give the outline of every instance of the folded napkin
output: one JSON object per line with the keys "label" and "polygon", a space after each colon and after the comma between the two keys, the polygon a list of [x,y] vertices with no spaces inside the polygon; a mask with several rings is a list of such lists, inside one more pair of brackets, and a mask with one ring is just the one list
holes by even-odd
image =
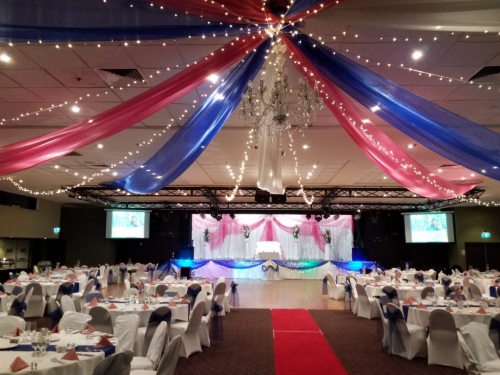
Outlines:
{"label": "folded napkin", "polygon": [[416,288],[417,288],[415,284],[413,284],[411,288],[412,290],[416,290]]}
{"label": "folded napkin", "polygon": [[54,285],[59,285],[59,281],[54,281]]}
{"label": "folded napkin", "polygon": [[142,304],[144,305],[140,308],[143,310],[148,310],[149,308],[150,307],[146,304]]}
{"label": "folded napkin", "polygon": [[87,333],[92,333],[96,332],[95,328],[90,324],[88,324],[86,328],[86,330],[89,332]]}
{"label": "folded napkin", "polygon": [[73,348],[68,351],[67,352],[61,359],[66,360],[79,360],[79,358],[74,348]]}
{"label": "folded napkin", "polygon": [[24,361],[24,360],[17,356],[10,366],[11,371],[13,372],[17,372],[26,368],[30,366]]}
{"label": "folded napkin", "polygon": [[12,282],[9,278],[9,280],[5,281],[5,284],[10,284]]}
{"label": "folded napkin", "polygon": [[108,309],[117,309],[117,306],[113,303],[111,303],[108,307]]}
{"label": "folded napkin", "polygon": [[98,301],[97,297],[94,297],[91,301],[88,306],[92,306],[90,307],[96,306],[98,305]]}
{"label": "folded napkin", "polygon": [[96,348],[109,347],[113,347],[114,345],[110,342],[108,338],[104,337],[103,336],[95,346]]}
{"label": "folded napkin", "polygon": [[425,309],[428,307],[426,306],[425,306],[422,302],[418,304],[417,307],[419,309]]}
{"label": "folded napkin", "polygon": [[59,333],[60,331],[59,325],[58,324],[49,332],[54,333]]}
{"label": "folded napkin", "polygon": [[415,301],[415,299],[414,298],[410,296],[411,297],[409,297],[405,300],[404,300],[403,304],[406,305],[410,305],[414,303]]}
{"label": "folded napkin", "polygon": [[13,336],[15,337],[19,337],[21,335],[22,331],[19,327],[16,327],[16,331],[15,329]]}
{"label": "folded napkin", "polygon": [[371,284],[371,282],[370,281],[366,281],[365,285],[368,286],[372,285]]}
{"label": "folded napkin", "polygon": [[184,298],[182,298],[180,302],[182,304],[190,304],[190,301]]}
{"label": "folded napkin", "polygon": [[157,292],[155,295],[155,298],[160,298],[160,296]]}
{"label": "folded napkin", "polygon": [[3,295],[4,295],[6,294],[2,291],[0,291],[0,296]]}
{"label": "folded napkin", "polygon": [[483,307],[481,307],[475,312],[478,314],[487,314],[487,313]]}
{"label": "folded napkin", "polygon": [[113,338],[114,338],[114,336],[110,334],[104,334],[100,336],[101,340],[103,338],[108,338],[106,339]]}
{"label": "folded napkin", "polygon": [[377,287],[381,286],[377,283],[373,286]]}
{"label": "folded napkin", "polygon": [[172,299],[168,304],[169,307],[177,307],[177,305]]}
{"label": "folded napkin", "polygon": [[453,311],[448,305],[445,310],[448,312],[453,313]]}
{"label": "folded napkin", "polygon": [[21,282],[20,282],[16,280],[15,283],[16,286],[21,286]]}
{"label": "folded napkin", "polygon": [[176,299],[180,299],[181,297],[178,292],[174,298]]}

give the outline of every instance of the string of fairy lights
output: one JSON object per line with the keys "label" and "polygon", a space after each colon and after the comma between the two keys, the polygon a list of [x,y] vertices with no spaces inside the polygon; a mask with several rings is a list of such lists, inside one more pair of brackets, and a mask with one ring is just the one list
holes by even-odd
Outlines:
{"label": "string of fairy lights", "polygon": [[[463,77],[458,78],[441,75],[406,66],[400,63],[394,63],[382,62],[353,53],[346,49],[343,53],[366,63],[374,63],[378,66],[397,67],[421,75],[438,78],[440,80],[448,80],[448,82],[457,82],[461,83],[474,84],[481,88],[485,88],[490,91],[495,83],[487,84],[475,83],[464,79]],[[73,107],[93,97],[98,97],[101,95],[108,95],[109,90],[123,90],[138,84],[138,80],[124,86],[112,87],[102,92],[80,96],[78,100],[74,101],[65,101],[64,103],[54,104],[36,111],[23,113],[8,120],[4,118],[0,119],[0,125],[10,121],[15,122],[26,116],[34,115],[38,116],[41,112],[49,111],[66,106],[72,105]],[[385,149],[365,127],[361,124],[356,124],[356,121],[344,113],[352,126],[359,126],[363,130],[363,134],[372,142],[376,144],[380,149],[388,155],[403,168],[409,168],[413,169],[414,173],[421,176],[428,183],[440,189],[445,189],[430,178],[433,176],[426,176],[414,166],[394,157],[393,151]],[[93,174],[89,177],[83,176],[82,181],[74,186],[77,187],[92,181],[94,178],[102,176],[122,164],[126,163],[127,159],[133,155],[137,154],[141,151],[137,150],[130,151],[117,162],[112,164],[107,168]],[[422,36],[406,37],[397,36],[393,37],[380,37],[380,41],[384,42],[388,39],[393,42],[416,42],[423,43],[440,41],[440,36]],[[232,200],[237,192],[245,171],[245,162],[248,161],[248,153],[245,151],[243,160],[240,165],[239,169],[240,173],[237,179],[229,165],[228,169],[232,179],[237,180],[231,195],[225,199]],[[44,191],[32,190],[22,186],[22,181],[17,182],[12,177],[5,177],[0,179],[11,182],[21,191],[34,195],[51,195],[63,192],[63,190],[59,189],[55,191]],[[312,204],[314,197],[309,200],[303,191],[302,178],[298,170],[298,161],[295,150],[293,152],[293,139],[290,134],[290,151],[294,155],[295,161],[295,171],[305,200],[308,204]],[[157,137],[161,137],[172,125],[175,119],[171,119],[171,121],[162,131],[153,134],[153,137],[148,140],[144,140],[136,145],[138,149],[152,144]],[[259,34],[266,31],[262,26],[250,21],[244,17],[239,16],[224,5],[214,1],[210,2],[219,5],[226,10],[225,15],[230,15],[237,16],[240,21],[242,20],[248,23],[260,27]],[[277,28],[282,29],[288,24],[294,24],[295,22],[286,22],[286,16],[293,3],[293,0],[288,4],[286,13],[281,15],[281,19]],[[318,7],[307,12],[307,14],[296,22],[302,22],[306,18],[314,15],[324,8],[324,4],[319,4]],[[493,205],[497,207],[500,203],[492,202],[484,202],[478,199],[467,200],[477,204],[488,206]],[[266,1],[262,0],[262,7],[268,27],[273,28],[269,23],[269,18],[266,13]],[[355,34],[351,35],[344,31],[341,38],[345,40],[349,37],[357,38],[361,35]],[[196,60],[189,63],[175,65],[178,68],[188,67],[192,64],[196,64]],[[328,43],[325,37],[319,36],[317,41],[322,44]],[[476,38],[479,35],[485,35],[492,36],[486,29],[484,33],[479,33],[472,35]],[[90,45],[94,45],[98,48],[106,44],[96,43],[85,43],[86,46]],[[310,177],[317,165],[313,165],[312,169],[308,171],[306,179]],[[57,50],[61,49],[64,45],[60,43],[52,43]],[[162,70],[156,72],[157,75],[171,70],[170,66]],[[164,6],[158,6],[152,3],[150,7],[164,10]],[[188,110],[186,110],[179,118],[180,122],[188,114]],[[341,103],[333,103],[344,112],[346,112]],[[80,43],[66,43],[66,47],[70,48]],[[332,41],[338,42],[337,36],[332,35]],[[196,108],[196,99],[190,107]],[[463,35],[466,39],[470,39],[470,34]],[[132,42],[121,43],[126,47]],[[141,44],[142,41],[136,40],[135,44]],[[205,39],[208,37],[204,35],[199,39]],[[14,43],[9,43],[9,46],[14,47]],[[245,28],[240,25],[239,26],[242,31]],[[29,44],[32,42],[28,41],[24,44]],[[451,189],[446,191],[454,193]],[[206,23],[211,25],[211,20]],[[178,17],[177,12],[173,16]],[[38,43],[44,43],[40,39]],[[164,41],[163,46],[168,45]],[[75,176],[78,176],[78,172],[75,172]],[[218,35],[212,34],[213,38]],[[248,141],[247,145],[250,149],[249,142]],[[105,4],[108,1],[102,0]],[[228,27],[233,27],[232,23]],[[247,29],[249,34],[251,29]],[[453,31],[451,35],[456,35]],[[153,78],[153,74],[148,77]],[[114,176],[117,172],[112,172]],[[54,168],[58,169],[57,164]],[[337,0],[335,4],[340,3]],[[68,169],[64,170],[69,173]],[[129,7],[133,7],[132,3]],[[199,18],[203,18],[202,14]],[[141,83],[145,83],[144,79]],[[442,34],[445,36],[449,34]]]}

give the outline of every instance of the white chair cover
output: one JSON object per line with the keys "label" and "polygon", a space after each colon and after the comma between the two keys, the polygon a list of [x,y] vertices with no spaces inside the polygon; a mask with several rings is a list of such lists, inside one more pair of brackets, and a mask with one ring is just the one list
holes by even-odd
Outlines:
{"label": "white chair cover", "polygon": [[[170,333],[172,337],[179,335],[182,337],[182,347],[179,356],[186,358],[193,353],[202,351],[199,335],[199,329],[204,310],[204,306],[202,303],[198,303],[193,309],[188,323],[184,322],[177,322],[172,324],[171,327]],[[219,298],[223,298],[223,295]]]}
{"label": "white chair cover", "polygon": [[133,370],[138,369],[149,369],[156,370],[160,361],[161,357],[164,347],[167,334],[167,322],[161,322],[159,326],[158,326],[152,339],[146,357],[134,357],[131,364],[131,367]]}
{"label": "white chair cover", "polygon": [[429,316],[429,335],[427,339],[428,349],[428,364],[431,365],[435,364],[454,367],[462,369],[464,367],[461,354],[457,332],[453,316],[448,312],[444,310],[433,310]]}
{"label": "white chair cover", "polygon": [[83,313],[69,311],[71,312],[65,312],[59,323],[59,328],[63,329],[82,330],[86,328],[92,318],[91,316]]}
{"label": "white chair cover", "polygon": [[378,309],[377,307],[378,301],[369,298],[364,287],[356,283],[356,289],[358,296],[358,317],[362,317],[368,319],[378,318]]}
{"label": "white chair cover", "polygon": [[343,286],[337,286],[335,279],[332,273],[329,270],[326,275],[327,279],[328,293],[328,297],[334,299],[338,300],[342,300],[345,299],[345,290]]}
{"label": "white chair cover", "polygon": [[24,318],[35,317],[43,317],[45,312],[46,305],[47,303],[44,297],[42,287],[39,283],[30,283],[26,288],[26,292],[28,293],[32,290],[32,294],[27,302],[27,308],[24,314]]}
{"label": "white chair cover", "polygon": [[138,329],[139,323],[139,319],[138,315],[132,314],[125,314],[119,315],[116,319],[114,329],[114,334],[117,339],[118,343],[116,347],[116,352],[133,351]]}
{"label": "white chair cover", "polygon": [[126,291],[128,289],[130,289],[130,280],[126,278],[124,280],[125,286]]}
{"label": "white chair cover", "polygon": [[[208,314],[209,311],[212,303],[212,300],[218,296],[220,295],[224,296],[222,297],[223,299],[225,295],[226,283],[222,281],[217,284],[212,295],[208,296],[207,297],[205,308],[205,314]],[[225,315],[225,311],[223,310],[221,314],[223,316]]]}
{"label": "white chair cover", "polygon": [[383,330],[382,347],[385,349],[389,349],[390,347],[389,327],[388,325],[389,323],[387,319],[384,315],[383,308],[382,310],[382,306],[377,300],[377,309],[378,307],[379,314],[383,328]]}
{"label": "white chair cover", "polygon": [[0,318],[0,336],[8,335],[13,333],[17,327],[24,331],[26,326],[26,324],[25,320],[17,316],[5,316]]}
{"label": "white chair cover", "polygon": [[94,370],[93,375],[118,375],[129,374],[131,369],[131,362],[133,357],[133,353],[129,351],[125,352],[116,353],[106,358],[98,364]]}
{"label": "white chair cover", "polygon": [[72,298],[74,302],[77,311],[80,312],[84,305],[85,305],[87,296],[92,290],[93,289],[95,284],[93,279],[88,281],[87,282],[83,291],[84,292],[74,293],[72,294]]}
{"label": "white chair cover", "polygon": [[72,297],[65,295],[61,297],[61,308],[63,312],[64,313],[69,312],[71,311],[76,312],[75,304],[72,298]]}
{"label": "white chair cover", "polygon": [[92,318],[90,323],[97,331],[105,333],[113,334],[113,326],[111,316],[109,312],[106,308],[99,306],[95,306],[90,309],[89,314]]}
{"label": "white chair cover", "polygon": [[459,329],[459,336],[460,347],[463,357],[464,364],[469,374],[500,373],[500,360],[496,352],[493,344],[489,338],[488,333],[488,327],[483,324],[475,322],[471,322]]}
{"label": "white chair cover", "polygon": [[[101,275],[98,279],[101,284],[101,289],[106,288],[107,288],[108,284],[108,280],[110,269],[110,267],[107,267],[104,272],[101,272]],[[102,270],[102,267],[101,268]]]}

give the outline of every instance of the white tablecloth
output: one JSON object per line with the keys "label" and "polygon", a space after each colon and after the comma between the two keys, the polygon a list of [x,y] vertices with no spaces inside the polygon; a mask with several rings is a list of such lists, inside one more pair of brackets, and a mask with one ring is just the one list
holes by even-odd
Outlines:
{"label": "white tablecloth", "polygon": [[[167,288],[169,292],[177,292],[179,295],[184,296],[186,295],[189,285],[189,284],[178,284],[158,283],[154,284],[156,285],[151,285],[147,282],[145,285],[145,292],[149,295],[154,296],[156,293],[156,289],[157,285],[162,284],[171,285]],[[201,285],[203,291],[205,291],[208,293],[213,294],[213,288],[211,283],[207,284]]]}
{"label": "white tablecloth", "polygon": [[[491,320],[494,315],[499,313],[500,309],[496,308],[487,308],[486,310],[488,314],[477,314],[475,313],[480,307],[465,307],[460,313],[457,307],[452,307],[453,312],[452,315],[455,321],[456,328],[459,328],[473,321],[489,326]],[[433,309],[445,309],[444,307],[440,307],[423,309],[418,309],[410,306],[408,313],[408,317],[407,322],[418,326],[427,327],[429,324],[429,315]]]}
{"label": "white tablecloth", "polygon": [[[376,286],[370,285],[365,287],[368,297],[380,296],[382,294],[382,290],[385,285]],[[407,294],[410,290],[414,290],[410,286],[400,286],[397,290],[398,295],[398,299],[403,300],[407,299]],[[437,297],[444,297],[444,289],[442,285],[435,285],[434,287]],[[425,286],[419,286],[414,289],[421,292]]]}
{"label": "white tablecloth", "polygon": [[[141,310],[142,304],[136,304],[126,305],[123,303],[114,303],[118,308],[109,310],[111,317],[113,326],[115,325],[115,321],[118,316],[124,314],[134,314],[138,315],[140,320],[139,327],[146,327],[148,324],[150,316],[155,309],[163,306],[167,306],[167,304],[150,304],[148,310]],[[188,304],[178,304],[177,307],[170,307],[172,314],[172,321],[179,320],[184,321],[188,321]],[[88,314],[91,308],[87,304],[83,307],[82,312]],[[158,298],[160,302],[166,301],[168,299]],[[102,307],[107,307],[102,303],[97,304]]]}
{"label": "white tablecloth", "polygon": [[[43,295],[48,296],[56,295],[60,284],[48,283],[41,283]],[[7,284],[4,284],[4,288],[6,293],[10,294],[16,285],[11,283]],[[30,282],[21,282],[21,285],[20,285],[23,289],[24,292],[26,287]]]}

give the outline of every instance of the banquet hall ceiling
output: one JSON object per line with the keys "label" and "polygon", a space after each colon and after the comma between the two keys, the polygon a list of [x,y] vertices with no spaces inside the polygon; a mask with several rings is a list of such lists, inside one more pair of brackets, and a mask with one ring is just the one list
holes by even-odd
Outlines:
{"label": "banquet hall ceiling", "polygon": [[[337,6],[306,19],[301,30],[386,78],[423,97],[449,110],[496,132],[500,130],[500,74],[494,74],[469,83],[469,79],[485,67],[500,66],[500,4],[496,1],[406,0],[349,0]],[[123,43],[103,41],[99,43],[60,43],[0,44],[0,51],[11,58],[10,62],[0,62],[0,147],[64,127],[102,112],[145,91],[177,73],[183,65],[199,59],[230,41],[231,37],[212,37]],[[208,81],[187,96],[127,130],[53,161],[9,176],[24,187],[36,191],[58,190],[62,186],[72,186],[115,163],[119,165],[92,180],[92,185],[126,176],[151,157],[185,122],[217,85]],[[316,123],[306,131],[305,137],[294,136],[300,172],[305,185],[309,187],[399,187],[363,154],[326,108],[319,113]],[[236,110],[213,141],[196,161],[171,186],[234,186],[228,167],[237,172],[246,150],[249,158],[241,185],[256,186],[258,150],[247,147],[248,129]],[[417,143],[357,104],[365,115],[402,148],[431,171],[447,180],[462,183],[475,183],[484,190],[483,201],[500,200],[500,183],[459,166]],[[283,158],[283,186],[297,187],[293,156],[288,151]],[[135,70],[145,82],[109,73],[117,69]],[[289,81],[296,86],[300,76],[293,66],[288,62]],[[45,198],[64,203],[76,203],[65,194],[55,194]],[[11,182],[2,180],[0,190],[23,194]],[[422,51],[423,57],[415,61],[411,55],[417,50]],[[77,114],[70,110],[76,100],[80,109]],[[313,174],[306,180],[309,171]]]}

